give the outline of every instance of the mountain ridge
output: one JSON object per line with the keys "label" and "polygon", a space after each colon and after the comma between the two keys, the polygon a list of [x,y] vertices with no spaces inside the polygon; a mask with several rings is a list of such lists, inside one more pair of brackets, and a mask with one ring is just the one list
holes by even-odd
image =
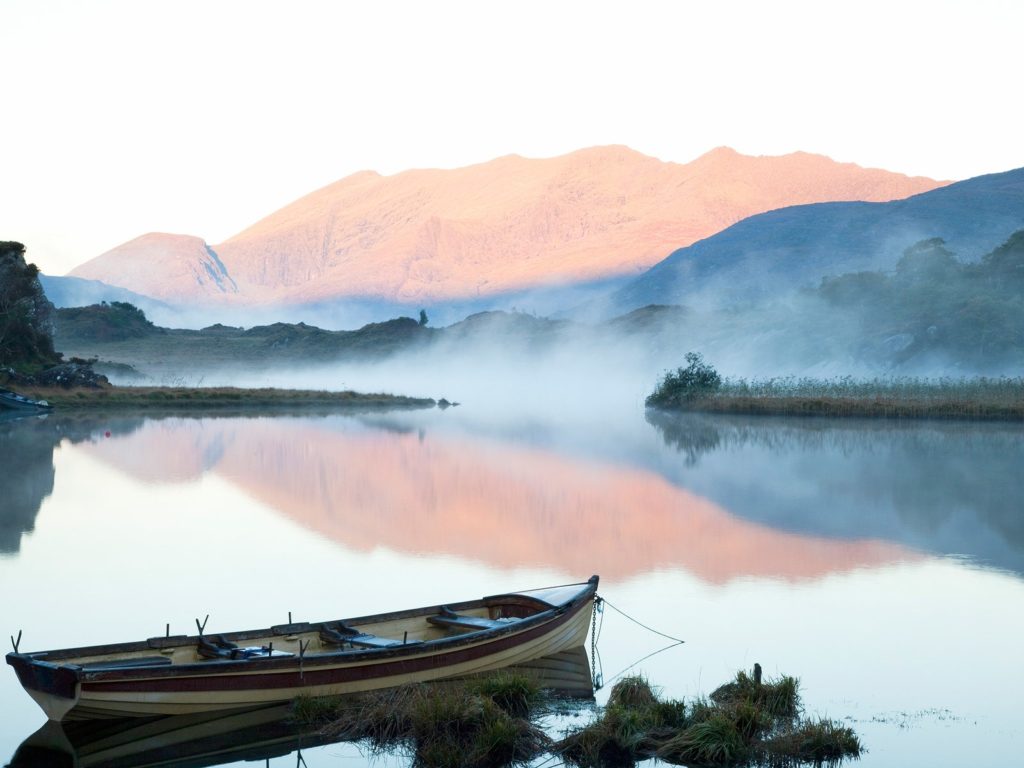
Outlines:
{"label": "mountain ridge", "polygon": [[638,274],[680,246],[697,241],[752,214],[802,202],[841,199],[895,199],[945,183],[842,163],[808,153],[753,157],[720,146],[686,164],[664,162],[621,145],[587,148],[553,158],[530,159],[512,155],[457,169],[412,169],[388,176],[362,170],[300,197],[215,246],[187,235],[145,234],[73,269],[72,276],[99,280],[163,300],[224,303],[304,303],[349,298],[379,298],[408,303],[471,299],[558,283],[576,283]]}
{"label": "mountain ridge", "polygon": [[905,249],[922,240],[940,238],[963,259],[975,260],[1024,227],[1024,167],[961,181],[900,200],[884,202],[825,202],[784,208],[754,215],[694,244],[678,249],[640,276],[610,294],[602,311],[608,316],[652,303],[666,304],[683,303],[708,307],[779,297],[795,289],[817,284],[823,278],[842,273],[893,268]]}

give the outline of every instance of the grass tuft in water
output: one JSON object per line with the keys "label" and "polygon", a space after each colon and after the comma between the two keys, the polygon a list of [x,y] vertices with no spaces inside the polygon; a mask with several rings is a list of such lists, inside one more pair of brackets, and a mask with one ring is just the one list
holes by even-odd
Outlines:
{"label": "grass tuft in water", "polygon": [[862,748],[852,731],[827,720],[802,721],[798,679],[786,676],[761,682],[758,671],[752,676],[740,671],[733,680],[715,690],[708,699],[700,698],[690,703],[660,699],[643,678],[628,678],[615,686],[603,714],[588,726],[569,732],[554,748],[566,762],[581,768],[632,766],[638,761],[654,758],[673,764],[710,767],[769,766],[780,768],[808,763],[838,762],[847,757],[858,757]]}
{"label": "grass tuft in water", "polygon": [[796,678],[784,676],[777,679],[758,682],[744,671],[739,671],[734,680],[716,689],[710,696],[712,702],[719,706],[732,706],[749,705],[772,720],[791,720],[799,716],[799,683]]}
{"label": "grass tuft in water", "polygon": [[809,762],[815,765],[835,765],[848,757],[858,758],[863,750],[859,739],[851,728],[843,726],[827,719],[819,719],[804,722],[794,729],[776,735],[762,744],[762,749],[765,755],[764,763],[782,768],[802,762]]}
{"label": "grass tuft in water", "polygon": [[691,725],[681,732],[660,744],[655,753],[658,758],[667,762],[684,765],[723,766],[738,765],[747,756],[749,749],[749,738],[745,738],[734,719],[723,712],[712,714],[707,720]]}
{"label": "grass tuft in water", "polygon": [[539,704],[541,696],[541,687],[534,678],[514,672],[505,671],[470,681],[468,685],[470,690],[491,700],[504,711],[514,717],[526,717]]}
{"label": "grass tuft in water", "polygon": [[609,706],[617,705],[633,709],[644,709],[652,707],[658,702],[657,695],[644,676],[637,675],[625,677],[613,686],[609,698]]}
{"label": "grass tuft in water", "polygon": [[710,695],[687,704],[677,700],[663,700],[643,676],[627,677],[615,685],[600,716],[588,725],[571,731],[554,743],[537,724],[545,705],[535,680],[504,671],[491,676],[436,684],[417,684],[341,698],[296,700],[293,711],[296,720],[318,727],[323,735],[364,743],[372,753],[403,753],[415,768],[492,768],[529,764],[548,752],[579,768],[631,768],[637,761],[655,758],[674,764],[712,768],[763,766],[782,768],[804,764],[832,764],[861,754],[862,746],[853,731],[826,719],[800,720],[799,682],[793,676],[763,681],[742,671]]}
{"label": "grass tuft in water", "polygon": [[[438,684],[417,684],[336,699],[296,700],[292,716],[305,723],[318,726],[324,734],[347,740],[363,741],[373,753],[395,752],[406,754],[415,765],[424,768],[493,768],[525,764],[550,747],[550,740],[533,721],[534,709],[540,699],[538,686],[531,679],[508,673],[502,673],[491,677]],[[523,715],[513,715],[509,709],[518,709]]]}

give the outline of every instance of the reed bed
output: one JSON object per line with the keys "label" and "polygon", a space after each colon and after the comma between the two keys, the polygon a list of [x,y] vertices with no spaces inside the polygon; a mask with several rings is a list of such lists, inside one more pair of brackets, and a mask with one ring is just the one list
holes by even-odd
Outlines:
{"label": "reed bed", "polygon": [[787,377],[758,380],[724,379],[718,387],[710,391],[687,392],[677,396],[657,390],[648,404],[663,409],[735,414],[988,420],[1024,420],[1024,377],[927,378],[905,377],[859,379],[850,376],[831,379]]}

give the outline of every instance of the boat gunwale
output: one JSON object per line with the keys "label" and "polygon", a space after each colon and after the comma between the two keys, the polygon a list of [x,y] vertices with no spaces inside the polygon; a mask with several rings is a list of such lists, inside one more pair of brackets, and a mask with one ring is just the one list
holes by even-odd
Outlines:
{"label": "boat gunwale", "polygon": [[[297,667],[318,667],[420,656],[489,642],[495,639],[528,631],[550,622],[567,613],[575,613],[581,605],[592,600],[596,593],[597,576],[578,584],[581,588],[575,596],[557,607],[539,599],[518,593],[508,593],[443,605],[454,610],[488,607],[495,602],[503,600],[523,600],[550,607],[535,614],[501,626],[416,642],[378,648],[341,649],[301,656],[297,654],[280,657],[255,657],[244,659],[214,659],[158,666],[100,670],[91,670],[78,664],[59,664],[60,659],[193,646],[203,637],[217,636],[229,640],[318,631],[322,627],[343,620],[337,619],[320,622],[287,624],[258,629],[201,635],[181,635],[106,645],[23,653],[8,653],[6,658],[8,665],[58,669],[73,673],[79,682],[96,682],[230,674],[245,670],[257,673],[287,672]],[[441,605],[342,619],[351,626],[438,614]]]}

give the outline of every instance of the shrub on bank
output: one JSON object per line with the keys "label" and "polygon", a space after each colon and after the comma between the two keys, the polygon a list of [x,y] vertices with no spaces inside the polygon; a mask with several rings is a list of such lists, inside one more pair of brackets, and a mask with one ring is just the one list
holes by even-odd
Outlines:
{"label": "shrub on bank", "polygon": [[697,398],[707,396],[717,391],[722,383],[721,377],[713,367],[705,362],[701,354],[690,352],[684,357],[688,365],[666,373],[653,392],[645,401],[648,406],[668,407],[680,405]]}

